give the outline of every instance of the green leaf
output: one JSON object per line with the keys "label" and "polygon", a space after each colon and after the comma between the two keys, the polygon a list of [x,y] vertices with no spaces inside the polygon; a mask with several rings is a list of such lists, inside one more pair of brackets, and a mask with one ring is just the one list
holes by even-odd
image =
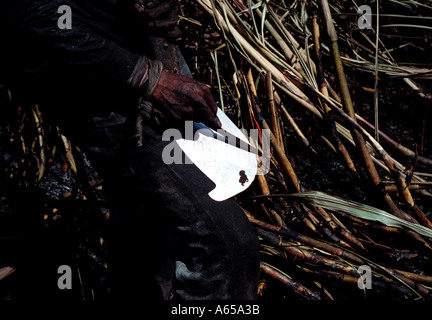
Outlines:
{"label": "green leaf", "polygon": [[388,226],[403,229],[408,229],[426,237],[432,238],[432,230],[424,226],[406,221],[395,216],[383,210],[370,206],[353,201],[334,196],[329,195],[323,192],[315,191],[310,191],[301,193],[289,194],[287,196],[306,200],[314,205],[333,211],[340,211],[362,219],[378,222]]}

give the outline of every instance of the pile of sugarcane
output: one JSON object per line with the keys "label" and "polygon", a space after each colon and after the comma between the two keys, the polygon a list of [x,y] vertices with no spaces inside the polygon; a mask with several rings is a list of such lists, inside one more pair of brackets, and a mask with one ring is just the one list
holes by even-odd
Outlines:
{"label": "pile of sugarcane", "polygon": [[[390,78],[397,79],[404,88],[430,104],[431,96],[421,84],[432,79],[432,67],[420,63],[401,66],[393,52],[406,46],[406,41],[390,48],[382,30],[397,32],[401,29],[414,31],[430,54],[432,6],[428,1],[392,1],[392,5],[401,7],[407,15],[403,16],[385,10],[387,6],[378,1],[368,4],[374,14],[366,17],[357,11],[360,4],[322,0],[300,1],[216,0],[193,0],[194,5],[205,13],[198,17],[181,17],[185,22],[202,28],[206,26],[223,39],[210,53],[214,63],[213,79],[217,78],[217,84],[209,84],[218,90],[218,103],[243,128],[271,129],[271,169],[268,174],[257,176],[251,189],[238,197],[250,222],[255,226],[260,239],[262,255],[260,293],[264,298],[282,283],[281,296],[293,295],[303,299],[335,299],[347,297],[388,297],[414,299],[431,298],[432,270],[429,262],[432,252],[432,223],[428,216],[432,211],[428,208],[432,160],[421,153],[425,139],[423,129],[420,147],[412,150],[398,142],[398,137],[390,137],[380,130],[379,83]],[[319,154],[329,150],[334,153],[331,159],[339,162],[350,184],[362,193],[357,202],[336,196],[326,189],[307,190],[308,181],[303,181],[298,158],[310,163],[319,160]],[[366,74],[373,80],[360,88],[372,94],[373,118],[369,121],[356,110],[352,98],[352,91],[357,88],[351,78],[359,73]],[[370,29],[359,29],[362,18],[371,19]],[[229,64],[232,71],[230,80],[220,66]],[[370,270],[372,275],[370,280],[365,270]],[[400,23],[410,19],[411,25]],[[305,132],[305,127],[317,133]]]}

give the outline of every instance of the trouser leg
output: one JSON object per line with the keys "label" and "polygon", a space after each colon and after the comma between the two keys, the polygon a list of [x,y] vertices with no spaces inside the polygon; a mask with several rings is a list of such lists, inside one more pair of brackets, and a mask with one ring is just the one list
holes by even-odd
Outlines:
{"label": "trouser leg", "polygon": [[161,165],[161,156],[164,143],[159,143],[151,148],[147,146],[133,151],[131,161],[131,167],[135,174],[138,192],[142,195],[141,200],[146,208],[152,200],[151,213],[158,215],[165,236],[167,249],[176,267],[174,283],[175,294],[185,299],[252,299],[256,297],[256,288],[258,281],[259,259],[259,249],[257,237],[244,214],[236,202],[232,200],[217,202],[211,199],[207,194],[214,186],[203,173],[193,165]]}
{"label": "trouser leg", "polygon": [[[113,212],[112,224],[114,249],[117,255],[116,272],[123,275],[123,287],[128,282],[135,283],[145,293],[145,272],[154,275],[161,267],[167,254],[175,264],[173,290],[176,296],[183,299],[256,299],[259,270],[259,246],[257,236],[236,201],[215,202],[207,194],[215,186],[195,165],[185,164],[165,165],[162,160],[162,151],[167,143],[156,138],[147,140],[143,147],[130,149],[127,162],[128,166],[125,174],[113,178],[115,173],[107,181],[108,197],[118,205]],[[117,173],[121,162],[113,170]]]}

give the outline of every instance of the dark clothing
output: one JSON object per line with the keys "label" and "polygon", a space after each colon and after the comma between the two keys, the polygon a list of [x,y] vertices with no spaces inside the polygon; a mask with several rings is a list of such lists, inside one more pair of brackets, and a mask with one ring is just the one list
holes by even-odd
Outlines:
{"label": "dark clothing", "polygon": [[[45,117],[60,123],[73,142],[79,144],[105,181],[104,189],[111,206],[111,233],[108,242],[111,252],[114,296],[124,298],[162,298],[153,285],[156,278],[162,283],[163,277],[173,271],[173,296],[183,299],[252,299],[256,297],[259,269],[259,243],[256,235],[239,206],[234,200],[215,202],[207,194],[215,186],[195,165],[165,165],[162,160],[162,150],[167,143],[146,124],[142,124],[143,146],[133,146],[130,137],[135,122],[134,105],[136,97],[125,85],[139,56],[145,53],[145,29],[133,29],[140,24],[122,18],[125,9],[121,1],[108,1],[0,0],[2,30],[10,40],[8,65],[2,68],[7,79],[20,94],[43,108]],[[73,30],[57,29],[58,5],[70,4],[73,14]],[[175,270],[170,270],[166,260],[174,262]],[[166,286],[162,286],[163,294],[167,299]],[[111,118],[107,116],[112,112],[118,113]],[[133,30],[144,30],[142,34]],[[98,121],[95,116],[104,117]]]}
{"label": "dark clothing", "polygon": [[111,221],[114,232],[112,238],[114,259],[112,266],[115,274],[120,276],[113,289],[120,287],[123,299],[128,294],[136,295],[136,291],[126,290],[132,286],[142,291],[138,297],[157,298],[154,291],[148,293],[149,280],[146,274],[153,274],[160,269],[167,255],[175,264],[174,294],[181,299],[252,299],[256,297],[259,265],[258,240],[243,212],[233,199],[222,202],[216,202],[207,195],[215,186],[206,176],[193,165],[164,165],[162,159],[162,150],[168,143],[162,141],[160,136],[146,126],[143,133],[144,147],[132,148],[123,152],[113,152],[113,157],[104,156],[108,150],[121,150],[128,129],[124,126],[116,125],[95,130],[91,136],[98,138],[94,140],[95,146],[90,142],[86,144],[86,154],[90,155],[98,168],[115,171],[107,175],[106,187],[107,197],[113,204],[112,210],[113,217]]}
{"label": "dark clothing", "polygon": [[[6,38],[5,44],[13,59],[6,62],[17,61],[21,62],[19,66],[13,65],[15,73],[20,67],[25,69],[20,72],[39,73],[45,68],[66,68],[66,70],[56,69],[67,75],[71,70],[67,68],[76,68],[82,78],[91,77],[99,81],[108,76],[107,86],[118,89],[125,86],[128,78],[140,54],[127,49],[128,43],[126,34],[136,34],[137,30],[132,30],[131,23],[123,27],[128,31],[119,27],[119,12],[125,10],[117,1],[103,0],[96,1],[74,0],[43,0],[39,1],[23,0],[1,0],[1,11],[2,36]],[[72,10],[72,29],[59,29],[57,23],[61,15],[57,11],[60,5],[69,5]],[[145,30],[141,29],[141,35],[144,43]]]}
{"label": "dark clothing", "polygon": [[[125,114],[132,113],[137,94],[127,86],[127,81],[140,55],[146,54],[145,47],[147,32],[137,19],[124,19],[126,9],[124,1],[100,0],[96,1],[78,0],[42,0],[38,1],[22,0],[0,0],[0,32],[2,41],[5,45],[1,53],[0,70],[6,84],[32,103],[53,107],[47,115],[58,121],[66,120],[63,124],[64,130],[68,130],[71,123],[82,126],[85,119],[89,119],[93,116],[108,115],[112,110]],[[59,5],[70,5],[72,12],[72,29],[58,29],[57,22],[61,15],[57,12]],[[77,93],[88,102],[85,107],[76,97]],[[59,106],[59,102],[74,106],[66,112],[67,108]]]}

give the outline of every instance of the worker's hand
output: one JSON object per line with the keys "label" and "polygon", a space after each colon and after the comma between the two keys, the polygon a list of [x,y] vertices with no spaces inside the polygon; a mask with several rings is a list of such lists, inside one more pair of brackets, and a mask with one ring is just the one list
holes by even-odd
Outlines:
{"label": "worker's hand", "polygon": [[167,30],[172,29],[171,32],[178,31],[176,27],[178,18],[178,11],[177,0],[133,0],[136,10],[146,18],[147,24],[150,28],[155,29],[162,29]]}
{"label": "worker's hand", "polygon": [[221,124],[216,115],[217,110],[217,106],[207,86],[203,83],[188,77],[167,72],[163,70],[159,81],[152,95],[154,107],[160,110],[165,116],[178,123],[187,120],[192,120],[203,123],[214,129],[220,128]]}

